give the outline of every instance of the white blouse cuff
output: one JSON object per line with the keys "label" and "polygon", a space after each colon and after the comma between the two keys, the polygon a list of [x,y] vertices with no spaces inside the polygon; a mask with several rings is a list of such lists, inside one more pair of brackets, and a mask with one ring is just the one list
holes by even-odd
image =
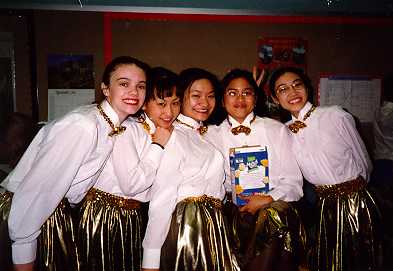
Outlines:
{"label": "white blouse cuff", "polygon": [[151,144],[151,145],[148,151],[147,156],[149,160],[153,163],[154,163],[154,168],[158,168],[159,165],[164,151],[161,147],[155,144]]}
{"label": "white blouse cuff", "polygon": [[161,249],[144,249],[143,254],[142,268],[158,269],[160,266],[160,259]]}
{"label": "white blouse cuff", "polygon": [[18,244],[14,243],[12,245],[12,259],[14,264],[25,264],[29,263],[34,262],[36,258],[37,240],[34,240],[34,241],[27,243]]}

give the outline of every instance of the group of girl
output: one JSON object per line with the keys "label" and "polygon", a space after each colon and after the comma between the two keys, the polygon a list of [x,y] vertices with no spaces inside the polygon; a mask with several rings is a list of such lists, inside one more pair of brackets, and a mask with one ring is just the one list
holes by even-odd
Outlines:
{"label": "group of girl", "polygon": [[[273,100],[293,115],[288,127],[279,122],[260,115],[262,108],[256,105],[265,99],[251,72],[236,69],[228,73],[220,83],[214,75],[204,69],[188,68],[178,75],[164,68],[150,68],[145,63],[130,57],[117,57],[105,69],[101,86],[105,100],[99,104],[80,107],[43,127],[33,141],[15,169],[2,184],[8,191],[0,196],[0,226],[10,231],[2,230],[0,249],[12,245],[12,251],[0,257],[12,256],[15,270],[179,270],[295,270],[299,267],[315,270],[353,270],[358,266],[374,268],[377,250],[376,227],[376,206],[366,188],[370,167],[368,156],[350,115],[337,107],[317,108],[307,101],[312,89],[308,79],[299,69],[281,68],[271,75],[269,85]],[[270,192],[245,197],[247,204],[239,209],[226,196],[230,190],[229,149],[246,145],[260,145],[268,148]],[[304,228],[292,203],[302,198],[302,175],[316,187],[320,201],[316,242],[310,256],[310,266],[301,256],[306,253]],[[224,110],[218,125],[206,125],[221,105]],[[149,202],[148,219],[145,234],[141,202]]]}

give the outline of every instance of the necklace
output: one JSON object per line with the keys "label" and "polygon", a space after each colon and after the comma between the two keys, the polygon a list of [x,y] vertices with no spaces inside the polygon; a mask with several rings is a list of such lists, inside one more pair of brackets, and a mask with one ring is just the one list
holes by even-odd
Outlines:
{"label": "necklace", "polygon": [[302,122],[297,120],[293,123],[289,125],[288,126],[289,130],[294,133],[297,133],[299,130],[304,128],[308,126],[304,123],[308,118],[309,118],[311,114],[316,108],[316,106],[312,105],[312,106],[308,112],[305,115]]}
{"label": "necklace", "polygon": [[150,135],[151,129],[150,125],[147,122],[145,117],[141,115],[141,116],[138,117],[137,122],[141,124],[143,128],[148,134],[149,135]]}
{"label": "necklace", "polygon": [[102,108],[100,104],[97,104],[97,107],[100,113],[112,129],[112,131],[107,135],[111,137],[115,135],[119,135],[125,131],[126,129],[127,128],[123,126],[119,126],[115,127],[113,123],[107,115]]}
{"label": "necklace", "polygon": [[178,119],[176,119],[176,122],[181,123],[179,124],[185,125],[185,126],[198,131],[200,135],[204,135],[208,130],[208,127],[204,125],[202,125],[198,128],[196,128],[193,126]]}

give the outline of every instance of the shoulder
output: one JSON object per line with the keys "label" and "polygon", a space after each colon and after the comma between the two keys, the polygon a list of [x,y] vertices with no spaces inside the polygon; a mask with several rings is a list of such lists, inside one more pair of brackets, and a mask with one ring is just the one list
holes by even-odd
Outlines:
{"label": "shoulder", "polygon": [[255,124],[254,124],[257,129],[260,128],[261,128],[265,129],[269,131],[270,130],[279,131],[277,130],[285,129],[286,127],[284,124],[274,119],[269,118],[265,117],[257,117],[255,120]]}
{"label": "shoulder", "polygon": [[350,113],[345,110],[340,106],[336,105],[332,105],[334,106],[321,106],[317,108],[316,113],[320,118],[323,118],[333,120],[337,120],[346,118],[347,119],[353,119],[353,117]]}
{"label": "shoulder", "polygon": [[97,130],[99,125],[98,112],[95,105],[85,105],[87,106],[82,106],[75,109],[65,115],[64,116],[49,123],[43,127],[48,131],[57,131],[70,130],[85,131],[91,133],[95,133]]}

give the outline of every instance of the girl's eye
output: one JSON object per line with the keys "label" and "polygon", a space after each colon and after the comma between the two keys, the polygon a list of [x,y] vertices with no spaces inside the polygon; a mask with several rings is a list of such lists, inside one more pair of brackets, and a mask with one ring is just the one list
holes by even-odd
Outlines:
{"label": "girl's eye", "polygon": [[196,94],[191,95],[192,98],[200,98],[200,95]]}
{"label": "girl's eye", "polygon": [[138,89],[143,90],[145,90],[146,86],[145,88],[145,85],[140,85],[139,84]]}
{"label": "girl's eye", "polygon": [[128,87],[128,83],[127,82],[123,82],[119,84],[124,87]]}
{"label": "girl's eye", "polygon": [[208,98],[211,99],[215,99],[215,95],[213,93],[212,95],[208,95]]}
{"label": "girl's eye", "polygon": [[179,101],[174,102],[172,104],[176,106],[178,106],[180,104]]}

